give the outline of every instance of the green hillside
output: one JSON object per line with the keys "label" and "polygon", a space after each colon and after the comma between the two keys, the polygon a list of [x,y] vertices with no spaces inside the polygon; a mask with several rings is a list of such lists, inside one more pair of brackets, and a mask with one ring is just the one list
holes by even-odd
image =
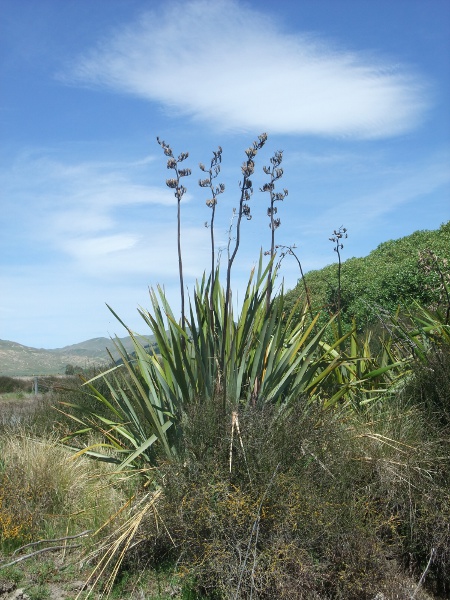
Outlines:
{"label": "green hillside", "polygon": [[[58,375],[66,373],[68,367],[85,369],[103,366],[110,362],[108,351],[112,354],[113,358],[117,360],[119,356],[112,339],[103,337],[88,340],[61,348],[53,349],[34,348],[22,345],[12,341],[0,340],[0,376]],[[118,338],[128,352],[133,352],[133,346],[130,336]],[[139,336],[142,342],[154,345],[154,338],[150,336]]]}
{"label": "green hillside", "polygon": [[[351,258],[342,263],[341,278],[341,304],[344,324],[349,323],[354,316],[360,329],[377,322],[383,309],[391,312],[396,310],[400,303],[416,300],[425,306],[445,311],[448,304],[442,285],[442,276],[449,278],[450,250],[450,220],[436,230],[417,231],[410,235],[396,240],[391,240],[381,244],[367,256],[362,258]],[[314,310],[323,308],[327,312],[336,312],[338,293],[338,264],[334,263],[322,269],[308,272],[305,277]],[[304,284],[300,279],[297,286],[287,294],[290,307],[300,297],[305,298]],[[437,263],[431,258],[431,271],[425,266],[421,266],[420,256],[424,256],[430,250],[438,259]]]}

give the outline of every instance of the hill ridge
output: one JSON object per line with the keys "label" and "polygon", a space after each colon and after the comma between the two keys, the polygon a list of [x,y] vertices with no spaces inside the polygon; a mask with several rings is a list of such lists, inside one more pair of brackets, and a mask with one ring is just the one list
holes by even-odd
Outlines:
{"label": "hill ridge", "polygon": [[[103,337],[97,337],[60,348],[51,349],[37,348],[21,344],[17,342],[6,340],[0,340],[0,376],[56,375],[65,373],[68,365],[75,367],[88,368],[98,367],[108,364],[110,360],[107,349],[111,352],[114,358],[118,358],[118,354],[114,344],[114,339]],[[130,337],[126,336],[119,339],[127,351],[133,351],[133,345]],[[150,343],[154,341],[152,336],[139,336]]]}

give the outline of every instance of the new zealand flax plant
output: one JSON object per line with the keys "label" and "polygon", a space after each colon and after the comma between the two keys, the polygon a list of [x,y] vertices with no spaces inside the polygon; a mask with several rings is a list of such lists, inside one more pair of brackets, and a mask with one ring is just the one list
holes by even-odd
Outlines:
{"label": "new zealand flax plant", "polygon": [[[231,300],[231,270],[239,248],[242,218],[250,218],[249,201],[253,192],[251,177],[255,170],[255,157],[268,138],[263,133],[246,151],[247,158],[241,168],[240,196],[236,219],[234,248],[229,248],[224,287],[221,282],[219,266],[214,261],[214,220],[218,194],[224,190],[223,186],[213,186],[213,180],[219,172],[221,149],[214,154],[210,169],[200,168],[209,176],[199,184],[210,190],[212,260],[210,273],[198,280],[185,307],[181,249],[181,222],[180,203],[185,191],[179,180],[191,173],[188,169],[180,169],[178,165],[188,157],[186,152],[175,158],[169,144],[159,141],[168,159],[167,167],[175,171],[175,177],[166,181],[177,197],[179,270],[182,305],[181,320],[176,317],[160,285],[150,290],[150,310],[140,308],[139,312],[155,338],[158,353],[128,327],[113,313],[126,328],[133,342],[133,352],[127,352],[119,339],[114,341],[121,360],[105,372],[85,382],[84,387],[91,403],[62,403],[62,410],[70,414],[77,424],[76,430],[62,440],[78,454],[115,463],[118,471],[129,471],[146,479],[144,500],[137,504],[129,525],[111,545],[103,548],[106,566],[115,555],[121,561],[142,519],[162,492],[159,470],[182,454],[184,425],[191,408],[219,415],[224,426],[217,435],[223,435],[228,418],[232,415],[235,423],[240,408],[257,411],[269,408],[279,422],[290,417],[291,408],[332,410],[336,405],[357,406],[360,401],[360,384],[369,389],[362,397],[371,401],[385,392],[384,374],[394,367],[396,361],[388,354],[385,358],[386,362],[380,365],[375,358],[366,356],[366,345],[357,343],[355,329],[343,335],[338,332],[333,343],[326,343],[326,330],[334,325],[335,315],[321,328],[318,324],[320,313],[314,314],[309,299],[299,317],[297,304],[287,311],[283,287],[273,294],[275,280],[279,266],[275,264],[274,232],[276,228],[274,201],[283,197],[274,195],[274,182],[282,176],[280,169],[281,155],[276,153],[272,167],[264,170],[270,177],[271,206],[271,257],[265,266],[262,252],[257,266],[251,271],[243,299],[238,309]],[[97,383],[100,378],[106,380],[107,392],[102,394]],[[343,351],[350,337],[350,352]]]}
{"label": "new zealand flax plant", "polygon": [[[94,401],[88,412],[85,404],[80,415],[75,417],[81,427],[66,438],[67,442],[91,431],[99,434],[104,440],[78,447],[78,451],[99,459],[116,462],[120,469],[131,466],[141,469],[154,464],[157,454],[164,453],[168,459],[176,455],[184,412],[190,403],[223,403],[224,379],[227,383],[226,408],[231,411],[243,404],[256,406],[268,403],[284,408],[301,398],[309,398],[308,402],[322,398],[329,404],[336,402],[343,392],[329,385],[335,370],[343,360],[328,347],[322,347],[324,328],[315,330],[318,315],[312,320],[304,318],[294,321],[295,306],[289,315],[284,315],[284,295],[282,291],[271,301],[269,315],[266,307],[269,265],[264,268],[261,255],[258,267],[251,273],[240,311],[236,313],[231,302],[226,307],[226,292],[220,284],[219,270],[217,270],[211,295],[211,278],[204,277],[197,284],[187,310],[185,329],[176,319],[161,287],[150,291],[152,310],[139,309],[141,315],[155,337],[160,354],[148,351],[137,335],[128,329],[133,342],[134,353],[127,353],[119,340],[114,340],[122,362],[100,376],[86,382],[86,389]],[[108,398],[96,389],[94,381],[100,377],[106,378],[109,391]],[[108,419],[96,408],[98,402],[112,414]],[[211,296],[213,301],[215,329],[210,327]],[[224,369],[220,365],[220,357],[224,347]],[[225,330],[225,310],[229,311]]]}
{"label": "new zealand flax plant", "polygon": [[[100,544],[94,558],[98,561],[92,576],[96,582],[109,567],[112,571],[107,583],[110,588],[128,549],[132,547],[141,523],[152,514],[159,527],[167,527],[159,515],[156,504],[163,495],[164,467],[183,456],[185,416],[195,410],[211,414],[211,408],[220,407],[214,413],[222,415],[223,381],[227,380],[226,411],[235,424],[239,411],[274,415],[271,427],[289,420],[291,414],[323,413],[324,409],[332,410],[337,404],[357,405],[360,383],[374,381],[385,372],[374,369],[374,361],[358,357],[358,346],[352,341],[354,356],[342,356],[338,348],[346,341],[339,338],[330,346],[324,342],[325,327],[318,329],[318,314],[311,320],[307,304],[300,319],[296,319],[297,307],[285,316],[284,293],[281,289],[271,301],[267,313],[267,293],[269,265],[264,267],[261,255],[258,267],[251,272],[241,308],[236,311],[230,302],[228,306],[228,332],[224,327],[226,289],[220,285],[220,272],[216,270],[211,296],[211,278],[205,276],[198,282],[188,303],[185,329],[176,319],[161,287],[150,291],[151,310],[140,309],[140,313],[156,339],[160,354],[147,350],[139,336],[128,330],[133,341],[134,353],[127,353],[117,338],[115,343],[123,362],[102,375],[108,383],[109,395],[101,394],[96,388],[96,379],[87,380],[85,386],[93,401],[92,408],[71,412],[81,427],[65,440],[77,453],[116,463],[116,470],[144,477],[143,495],[130,504],[131,516],[115,536]],[[220,427],[210,440],[213,445],[223,444],[224,427]],[[216,327],[210,328],[211,297]],[[225,369],[221,369],[219,359],[224,345]],[[110,417],[106,418],[95,406],[109,409]],[[96,443],[82,442],[94,438]]]}
{"label": "new zealand flax plant", "polygon": [[[117,337],[115,342],[121,361],[106,372],[85,383],[86,392],[93,400],[91,410],[71,408],[80,427],[64,441],[78,440],[77,451],[99,459],[116,462],[120,469],[131,467],[140,469],[155,465],[161,452],[168,460],[176,456],[182,434],[182,418],[191,403],[212,403],[220,407],[223,417],[243,404],[257,406],[272,404],[282,410],[300,400],[306,404],[319,401],[328,407],[354,398],[359,381],[374,381],[392,368],[397,362],[388,356],[380,366],[374,358],[360,355],[367,351],[368,345],[357,345],[354,330],[342,335],[339,327],[334,343],[326,344],[324,334],[329,325],[333,326],[334,317],[322,328],[318,327],[319,314],[313,315],[309,301],[299,317],[297,305],[286,314],[283,289],[273,296],[272,292],[279,265],[275,265],[274,233],[277,227],[274,203],[287,195],[287,191],[275,193],[275,182],[282,177],[282,152],[276,152],[265,172],[271,179],[260,191],[270,191],[271,247],[269,263],[264,267],[262,253],[257,267],[251,272],[241,307],[237,311],[231,300],[231,270],[239,248],[242,217],[251,218],[249,203],[253,190],[251,178],[255,171],[255,157],[267,141],[267,135],[262,133],[245,152],[247,158],[241,168],[243,178],[239,184],[240,194],[237,216],[235,245],[228,254],[225,288],[221,284],[219,267],[214,264],[214,221],[217,198],[224,190],[223,184],[213,185],[213,181],[220,171],[222,148],[215,152],[209,169],[200,163],[200,169],[208,176],[199,182],[201,187],[210,189],[212,197],[206,204],[212,209],[211,226],[212,262],[209,276],[205,274],[196,285],[185,309],[182,268],[180,202],[186,190],[180,180],[191,172],[178,166],[189,156],[183,152],[176,159],[169,144],[157,139],[167,157],[167,167],[175,172],[175,178],[166,181],[178,200],[177,235],[182,306],[181,321],[176,318],[160,286],[150,290],[151,311],[141,308],[139,312],[156,340],[159,354],[145,348],[144,343],[115,315],[126,328],[133,342],[134,352],[128,353]],[[96,389],[95,382],[101,377],[106,380],[109,392],[107,396]],[[95,444],[80,443],[82,434],[98,433]],[[351,352],[343,352],[344,340],[351,338]],[[338,230],[335,241],[338,245],[346,230]],[[375,387],[371,385],[370,398],[375,397]]]}

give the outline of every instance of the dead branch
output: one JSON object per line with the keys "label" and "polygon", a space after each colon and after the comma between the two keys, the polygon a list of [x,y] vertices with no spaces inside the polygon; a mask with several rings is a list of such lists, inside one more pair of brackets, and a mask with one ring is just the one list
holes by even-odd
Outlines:
{"label": "dead branch", "polygon": [[20,557],[6,564],[0,565],[0,569],[8,567],[42,553],[51,551],[67,549],[73,549],[81,547],[81,543],[76,545],[66,546],[53,546],[40,549],[26,555]]}
{"label": "dead branch", "polygon": [[26,548],[28,548],[39,544],[46,543],[53,543],[67,540],[74,539],[85,536],[92,532],[94,530],[87,530],[75,535],[69,536],[53,539],[44,539],[33,542],[20,547],[13,552],[11,556],[14,556]]}

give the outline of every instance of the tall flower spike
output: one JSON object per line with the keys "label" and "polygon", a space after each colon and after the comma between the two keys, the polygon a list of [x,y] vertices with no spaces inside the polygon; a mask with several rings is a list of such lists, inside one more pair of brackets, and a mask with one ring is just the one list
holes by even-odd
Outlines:
{"label": "tall flower spike", "polygon": [[[191,171],[189,168],[179,169],[178,165],[189,157],[187,152],[180,153],[176,159],[169,144],[157,137],[157,141],[164,153],[168,157],[167,164],[167,168],[173,170],[175,176],[166,180],[167,187],[174,190],[174,195],[177,200],[177,238],[180,287],[181,305],[181,326],[184,330],[185,324],[185,301],[183,271],[181,245],[181,201],[183,196],[187,190],[180,182],[180,178],[191,175]],[[185,350],[185,341],[182,337],[182,349]]]}
{"label": "tall flower spike", "polygon": [[[270,176],[270,181],[265,183],[260,189],[261,192],[268,192],[270,195],[270,204],[267,210],[267,214],[270,220],[269,225],[271,232],[271,246],[268,253],[273,261],[276,251],[275,242],[275,230],[279,228],[281,224],[281,220],[273,216],[277,214],[277,209],[274,205],[275,202],[283,200],[288,194],[288,190],[284,188],[283,192],[275,192],[275,182],[283,176],[283,170],[280,166],[283,158],[283,152],[279,149],[270,159],[271,166],[264,166],[263,170],[265,174]],[[269,282],[267,292],[267,312],[269,309],[272,287],[272,271],[273,263],[272,261],[268,277]]]}
{"label": "tall flower spike", "polygon": [[[235,243],[233,251],[228,253],[227,278],[225,297],[224,318],[223,329],[227,332],[228,322],[228,312],[230,299],[231,283],[231,272],[233,263],[238,251],[240,243],[240,232],[242,217],[250,218],[250,209],[247,203],[250,199],[253,190],[250,178],[254,171],[254,159],[257,153],[264,145],[267,139],[267,134],[263,133],[253,142],[252,147],[246,150],[247,160],[242,167],[243,180],[239,184],[241,195],[239,202],[239,208],[237,212]],[[222,345],[220,361],[219,364],[222,370],[224,368],[225,342]],[[225,380],[223,392],[223,410],[225,410],[227,392]]]}
{"label": "tall flower spike", "polygon": [[346,227],[340,226],[338,230],[334,230],[332,235],[329,239],[333,242],[334,246],[334,250],[338,255],[338,280],[337,301],[338,325],[339,337],[342,338],[342,334],[341,309],[341,257],[340,250],[342,250],[344,246],[341,240],[348,237]]}
{"label": "tall flower spike", "polygon": [[210,315],[211,321],[211,326],[213,326],[213,298],[214,288],[215,266],[214,230],[214,226],[215,212],[217,204],[217,197],[225,191],[225,185],[222,183],[214,187],[213,183],[214,179],[216,179],[220,172],[222,157],[222,147],[219,146],[217,151],[213,151],[213,156],[210,162],[210,167],[208,170],[202,162],[199,165],[200,170],[209,176],[207,178],[199,180],[199,187],[210,188],[211,196],[213,196],[206,201],[206,205],[212,210],[211,214],[210,225],[211,253],[211,286],[210,303],[211,311]]}

